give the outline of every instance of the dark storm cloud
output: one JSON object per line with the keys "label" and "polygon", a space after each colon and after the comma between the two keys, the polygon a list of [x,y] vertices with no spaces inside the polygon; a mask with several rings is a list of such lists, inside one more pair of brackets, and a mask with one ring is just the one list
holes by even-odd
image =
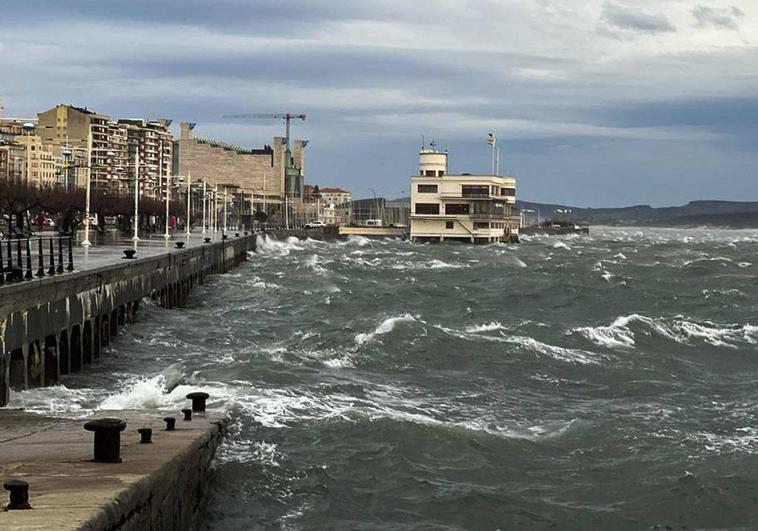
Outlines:
{"label": "dark storm cloud", "polygon": [[652,14],[637,8],[610,2],[606,2],[603,6],[602,15],[602,19],[611,26],[619,29],[640,32],[654,33],[671,32],[675,31],[674,27],[665,15],[661,14]]}
{"label": "dark storm cloud", "polygon": [[751,97],[727,98],[706,98],[650,102],[631,105],[619,105],[601,112],[601,120],[610,125],[628,127],[704,127],[713,132],[729,134],[758,134],[758,95]]}
{"label": "dark storm cloud", "polygon": [[738,30],[740,21],[745,17],[744,12],[735,6],[720,9],[699,5],[693,9],[692,13],[697,22],[698,26],[703,27],[709,26],[734,30]]}

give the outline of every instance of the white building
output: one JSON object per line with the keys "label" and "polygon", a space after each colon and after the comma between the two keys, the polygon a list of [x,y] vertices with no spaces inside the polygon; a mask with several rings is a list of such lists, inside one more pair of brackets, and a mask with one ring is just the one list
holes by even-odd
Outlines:
{"label": "white building", "polygon": [[411,178],[411,240],[416,241],[436,241],[455,240],[476,243],[507,241],[518,232],[519,216],[511,216],[511,210],[516,198],[516,178],[491,175],[448,175],[448,154],[434,149],[422,149],[419,154],[419,175]]}

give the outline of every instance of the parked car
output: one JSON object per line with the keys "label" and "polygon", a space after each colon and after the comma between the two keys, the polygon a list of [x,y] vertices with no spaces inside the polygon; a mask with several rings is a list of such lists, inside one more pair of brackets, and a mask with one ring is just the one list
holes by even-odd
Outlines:
{"label": "parked car", "polygon": [[322,228],[326,226],[326,223],[323,221],[317,220],[315,221],[311,221],[305,224],[304,227],[305,229]]}

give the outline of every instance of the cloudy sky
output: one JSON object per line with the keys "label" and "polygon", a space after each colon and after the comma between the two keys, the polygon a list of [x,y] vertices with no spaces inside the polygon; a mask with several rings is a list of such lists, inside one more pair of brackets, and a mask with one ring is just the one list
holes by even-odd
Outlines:
{"label": "cloudy sky", "polygon": [[296,124],[296,134],[310,140],[306,164],[307,182],[345,187],[364,197],[370,190],[395,198],[408,189],[423,134],[450,151],[451,172],[486,172],[490,166],[485,134],[495,132],[502,150],[502,169],[519,177],[519,195],[522,199],[590,206],[678,204],[704,198],[758,200],[758,2],[752,0],[36,0],[3,0],[0,37],[0,91],[8,116],[28,116],[59,103],[72,103],[117,117],[159,117],[198,122],[196,134],[258,148],[283,130],[278,121],[227,122],[220,115],[243,112],[305,112],[308,121]]}

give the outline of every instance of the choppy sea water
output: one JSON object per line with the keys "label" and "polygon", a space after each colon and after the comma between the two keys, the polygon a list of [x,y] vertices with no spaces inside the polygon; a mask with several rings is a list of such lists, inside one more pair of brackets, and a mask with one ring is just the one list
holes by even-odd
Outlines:
{"label": "choppy sea water", "polygon": [[264,241],[248,263],[193,290],[186,309],[166,310],[147,304],[137,323],[126,328],[100,363],[59,386],[14,394],[12,406],[70,415],[97,409],[179,407],[188,391],[203,387],[212,394],[212,407],[227,407],[233,427],[215,460],[208,529],[557,529],[758,528],[758,284],[758,231],[598,229],[588,238],[534,237],[517,246],[416,245],[407,242],[355,239],[340,243]]}

